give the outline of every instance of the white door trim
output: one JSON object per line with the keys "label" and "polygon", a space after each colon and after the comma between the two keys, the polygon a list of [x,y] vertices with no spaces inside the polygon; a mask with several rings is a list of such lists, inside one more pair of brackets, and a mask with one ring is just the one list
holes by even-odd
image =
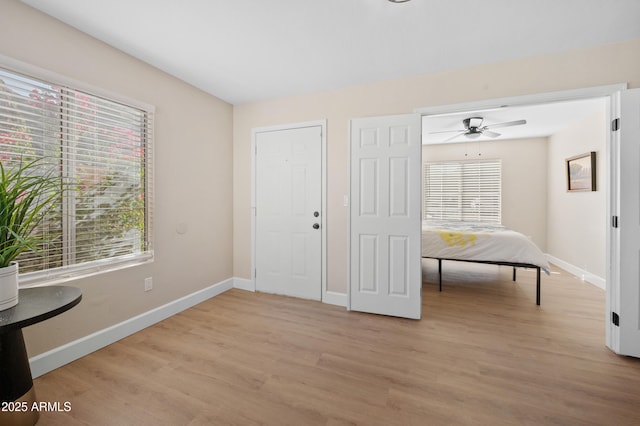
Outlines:
{"label": "white door trim", "polygon": [[251,142],[251,205],[250,209],[251,219],[251,281],[250,290],[255,292],[256,286],[256,237],[255,233],[256,227],[256,150],[256,140],[259,133],[302,128],[309,127],[321,127],[321,192],[322,196],[321,205],[322,210],[320,227],[321,235],[321,297],[323,302],[327,304],[327,294],[326,243],[326,227],[327,223],[326,196],[327,169],[326,152],[326,139],[327,119],[319,120],[253,128]]}
{"label": "white door trim", "polygon": [[449,114],[457,112],[462,112],[481,109],[510,107],[548,103],[611,96],[617,92],[629,88],[626,82],[617,84],[576,89],[532,94],[467,102],[427,107],[416,108],[414,111],[423,115],[432,115]]}

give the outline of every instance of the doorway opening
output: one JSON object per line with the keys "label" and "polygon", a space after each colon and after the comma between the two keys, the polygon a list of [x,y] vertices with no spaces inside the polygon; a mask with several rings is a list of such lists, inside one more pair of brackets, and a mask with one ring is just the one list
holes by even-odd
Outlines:
{"label": "doorway opening", "polygon": [[[600,98],[605,100],[606,109],[605,116],[605,138],[604,163],[607,171],[605,180],[599,183],[600,190],[604,191],[606,200],[604,219],[601,228],[605,228],[605,272],[604,281],[589,277],[591,282],[596,281],[595,284],[606,289],[606,318],[614,318],[612,308],[616,303],[616,293],[620,291],[619,277],[615,276],[618,272],[612,265],[619,264],[621,254],[619,250],[619,231],[616,226],[608,226],[613,211],[617,215],[618,207],[620,202],[619,175],[619,133],[614,137],[614,132],[617,128],[609,128],[609,123],[614,124],[613,119],[619,117],[621,110],[621,99],[625,99],[626,84],[615,85],[516,97],[490,100],[438,107],[424,108],[415,110],[425,116],[434,116],[471,111],[487,110],[536,105]],[[607,323],[606,328],[606,345],[618,353],[616,338],[618,334],[617,326],[613,320],[611,324]],[[631,93],[626,99],[632,99]]]}
{"label": "doorway opening", "polygon": [[[477,163],[483,166],[472,176],[467,176],[469,172],[447,179],[448,187],[460,181],[453,192],[463,191],[463,200],[444,198],[445,204],[437,202],[444,196],[423,177],[425,187],[423,205],[423,219],[443,216],[466,221],[499,223],[507,228],[523,234],[545,253],[551,262],[585,281],[605,290],[606,279],[606,215],[608,199],[607,177],[609,172],[607,163],[608,101],[606,97],[593,98],[531,105],[485,109],[423,117],[423,161],[432,168],[456,171],[452,166],[459,164],[468,169]],[[566,160],[576,155],[595,152],[594,191],[568,192]],[[484,127],[492,129],[488,135],[456,133],[468,117],[478,117]],[[491,183],[494,170],[485,165],[492,161],[500,162],[501,184]],[[502,127],[510,122],[518,125]],[[491,123],[498,123],[494,131]]]}

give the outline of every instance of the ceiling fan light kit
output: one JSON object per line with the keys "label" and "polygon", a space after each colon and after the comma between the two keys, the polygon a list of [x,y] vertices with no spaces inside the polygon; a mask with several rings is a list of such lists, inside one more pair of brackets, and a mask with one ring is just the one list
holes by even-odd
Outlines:
{"label": "ceiling fan light kit", "polygon": [[483,118],[479,117],[472,117],[463,120],[464,127],[468,131],[464,134],[469,138],[475,138],[481,135],[483,131],[482,127]]}

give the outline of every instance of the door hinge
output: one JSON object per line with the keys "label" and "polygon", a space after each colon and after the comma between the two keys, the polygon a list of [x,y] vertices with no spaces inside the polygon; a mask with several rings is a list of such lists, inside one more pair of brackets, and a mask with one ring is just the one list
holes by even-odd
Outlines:
{"label": "door hinge", "polygon": [[612,216],[612,227],[614,228],[618,228],[618,216]]}
{"label": "door hinge", "polygon": [[615,326],[619,326],[619,323],[620,319],[618,314],[614,312],[612,312],[612,321]]}
{"label": "door hinge", "polygon": [[615,118],[617,119],[612,120],[611,127],[612,131],[618,131],[620,127],[620,118]]}

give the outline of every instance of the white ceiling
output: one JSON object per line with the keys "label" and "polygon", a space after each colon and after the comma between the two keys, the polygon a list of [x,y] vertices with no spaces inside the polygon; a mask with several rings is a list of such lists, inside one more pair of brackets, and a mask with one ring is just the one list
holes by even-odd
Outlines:
{"label": "white ceiling", "polygon": [[[569,126],[594,118],[598,114],[605,115],[607,108],[608,98],[595,98],[593,99],[550,103],[536,105],[499,108],[429,116],[423,116],[423,144],[430,144],[466,142],[471,142],[500,139],[513,139],[543,137],[551,136]],[[471,139],[454,130],[464,130],[462,120],[471,117],[483,117],[482,125],[491,128],[492,124],[502,123],[524,119],[528,122],[524,125],[494,129],[494,132],[499,133],[500,137],[494,138],[483,135],[477,138]],[[430,133],[430,132],[450,131],[450,133]],[[454,139],[447,140],[457,135]]]}
{"label": "white ceiling", "polygon": [[26,3],[64,22],[199,88],[233,104],[333,89],[359,84],[462,67],[640,38],[640,0],[417,0],[395,5],[386,0],[21,0]]}

